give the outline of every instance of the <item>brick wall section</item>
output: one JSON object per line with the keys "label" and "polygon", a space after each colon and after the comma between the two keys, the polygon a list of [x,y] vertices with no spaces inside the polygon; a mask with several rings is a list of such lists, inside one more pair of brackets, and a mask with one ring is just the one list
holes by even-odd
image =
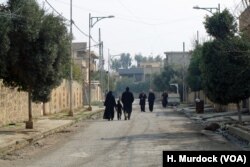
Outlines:
{"label": "brick wall section", "polygon": [[[11,89],[4,87],[1,81],[0,82],[0,126],[16,122],[20,122],[28,120],[28,94],[25,92],[19,92],[15,89]],[[69,110],[69,82],[65,80],[64,79],[60,86],[53,90],[52,93],[50,102],[46,103],[45,108],[45,112],[46,114],[50,114],[57,113],[62,111]],[[83,105],[82,94],[82,86],[76,82],[73,82],[72,89],[73,87],[73,109],[78,108],[82,106]],[[32,113],[34,118],[43,115],[43,107],[42,103],[32,103]]]}

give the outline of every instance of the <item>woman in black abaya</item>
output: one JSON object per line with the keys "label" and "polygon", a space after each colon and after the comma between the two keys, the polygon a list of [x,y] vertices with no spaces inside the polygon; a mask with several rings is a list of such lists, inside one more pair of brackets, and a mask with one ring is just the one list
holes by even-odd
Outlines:
{"label": "woman in black abaya", "polygon": [[112,91],[109,91],[106,96],[105,102],[104,103],[105,109],[103,119],[113,120],[114,116],[114,109],[116,105],[116,102],[114,97],[112,93]]}

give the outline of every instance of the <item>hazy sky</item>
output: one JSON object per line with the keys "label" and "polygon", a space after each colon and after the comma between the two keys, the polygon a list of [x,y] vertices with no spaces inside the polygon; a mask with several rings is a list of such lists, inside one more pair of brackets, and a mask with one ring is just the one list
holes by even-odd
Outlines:
{"label": "hazy sky", "polygon": [[[160,55],[163,57],[165,51],[183,51],[182,45],[185,41],[186,50],[192,50],[192,42],[196,36],[197,31],[199,31],[200,38],[207,38],[203,23],[205,15],[212,15],[204,10],[197,10],[193,9],[193,6],[208,7],[218,7],[219,2],[221,10],[227,8],[237,16],[241,0],[73,0],[73,19],[76,24],[84,33],[88,34],[88,17],[90,12],[93,17],[113,15],[116,17],[114,18],[100,20],[92,29],[92,37],[98,42],[98,29],[101,28],[102,39],[104,43],[104,53],[106,58],[109,48],[112,55],[113,55],[125,52],[133,55],[137,53],[140,53],[145,56],[154,55],[152,56]],[[49,3],[60,13],[67,18],[70,19],[70,0],[48,0]],[[81,33],[73,26],[74,42],[88,42],[88,38]],[[42,4],[46,0],[38,0],[38,2]],[[51,9],[46,3],[45,4],[47,9]],[[93,49],[98,52],[98,48]]]}

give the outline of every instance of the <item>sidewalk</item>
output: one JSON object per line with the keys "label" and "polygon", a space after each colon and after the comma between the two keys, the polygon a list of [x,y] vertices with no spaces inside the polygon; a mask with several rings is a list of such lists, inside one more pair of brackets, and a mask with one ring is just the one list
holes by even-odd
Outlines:
{"label": "sidewalk", "polygon": [[209,106],[205,106],[204,109],[204,113],[196,113],[196,111],[195,107],[188,107],[180,108],[179,111],[184,113],[187,117],[204,127],[212,123],[216,123],[220,125],[220,127],[216,132],[220,133],[224,135],[230,135],[243,141],[248,145],[249,148],[250,144],[250,113],[242,113],[242,120],[243,124],[241,126],[238,122],[238,113],[237,111],[219,112],[215,112],[214,109]]}
{"label": "sidewalk", "polygon": [[92,106],[92,111],[86,111],[86,108],[84,108],[75,112],[73,117],[68,116],[68,113],[64,112],[63,113],[59,113],[47,116],[43,116],[35,119],[33,120],[34,124],[34,129],[25,129],[25,123],[19,123],[2,127],[0,127],[0,155],[7,154],[7,153],[20,148],[24,147],[29,144],[36,141],[49,135],[60,131],[65,128],[74,124],[79,121],[84,120],[90,118],[95,115],[100,114],[101,114],[104,109],[96,106]]}

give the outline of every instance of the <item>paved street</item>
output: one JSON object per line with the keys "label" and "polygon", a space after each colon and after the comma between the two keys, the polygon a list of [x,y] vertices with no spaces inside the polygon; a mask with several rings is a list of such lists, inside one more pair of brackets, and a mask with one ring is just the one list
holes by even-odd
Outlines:
{"label": "paved street", "polygon": [[239,149],[227,142],[223,137],[204,132],[198,125],[193,123],[181,113],[179,113],[170,108],[166,109],[162,109],[161,105],[156,105],[153,113],[146,110],[146,113],[140,113],[137,100],[134,104],[134,109],[132,115],[132,119],[128,121],[121,120],[107,121],[102,119],[85,121],[81,123],[75,133],[64,139],[60,144],[56,144],[40,152],[35,153],[23,159],[10,161],[1,159],[0,164],[6,167],[14,166],[19,167],[83,167],[118,167],[157,167],[162,166],[162,150],[237,150]]}

